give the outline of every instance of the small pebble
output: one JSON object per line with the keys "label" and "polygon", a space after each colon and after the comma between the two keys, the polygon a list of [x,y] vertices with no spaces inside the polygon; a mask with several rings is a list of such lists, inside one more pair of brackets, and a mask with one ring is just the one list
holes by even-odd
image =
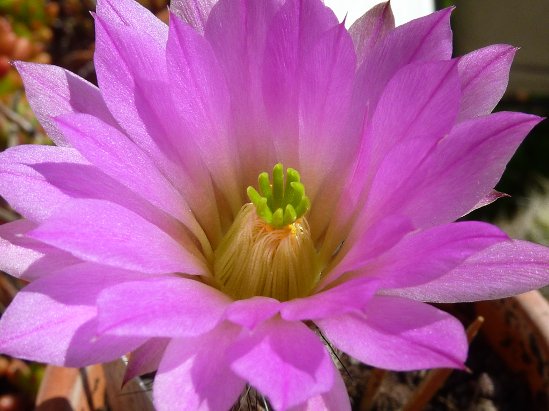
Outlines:
{"label": "small pebble", "polygon": [[495,388],[494,382],[492,379],[487,373],[481,373],[478,378],[479,395],[484,398],[494,398]]}
{"label": "small pebble", "polygon": [[478,402],[476,408],[475,406],[475,411],[498,411],[498,409],[490,399],[481,398]]}
{"label": "small pebble", "polygon": [[21,400],[16,395],[10,394],[5,394],[1,396],[0,397],[0,411],[19,411],[23,409],[23,406]]}

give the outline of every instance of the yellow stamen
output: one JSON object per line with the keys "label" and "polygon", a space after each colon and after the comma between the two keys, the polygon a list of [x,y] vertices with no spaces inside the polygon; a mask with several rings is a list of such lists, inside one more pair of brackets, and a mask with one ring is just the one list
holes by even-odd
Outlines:
{"label": "yellow stamen", "polygon": [[242,299],[258,296],[270,297],[283,301],[305,296],[309,294],[319,278],[318,257],[311,236],[309,226],[304,216],[289,224],[279,227],[275,227],[259,217],[253,204],[249,203],[243,206],[229,230],[225,235],[215,252],[214,275],[224,292],[236,299]]}

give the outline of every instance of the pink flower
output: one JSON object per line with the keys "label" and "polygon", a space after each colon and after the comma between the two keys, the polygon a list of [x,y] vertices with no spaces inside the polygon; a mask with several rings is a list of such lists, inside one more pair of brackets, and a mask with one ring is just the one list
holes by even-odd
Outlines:
{"label": "pink flower", "polygon": [[0,227],[1,269],[31,282],[15,299],[0,321],[0,350],[12,356],[75,367],[112,360],[132,351],[127,378],[157,369],[153,395],[158,410],[230,408],[248,383],[265,394],[276,410],[350,409],[343,381],[311,323],[336,347],[372,366],[400,370],[463,366],[468,346],[459,321],[425,302],[452,302],[505,297],[549,283],[549,249],[534,244],[510,240],[494,226],[477,222],[452,222],[472,209],[490,201],[494,187],[517,146],[540,119],[532,115],[505,112],[489,114],[505,90],[514,47],[495,45],[452,60],[449,8],[395,28],[388,3],[375,7],[347,31],[320,0],[173,0],[169,28],[132,0],[97,0],[95,60],[99,89],[61,68],[18,62],[33,109],[57,146],[19,146],[0,154],[0,193],[25,218]]}

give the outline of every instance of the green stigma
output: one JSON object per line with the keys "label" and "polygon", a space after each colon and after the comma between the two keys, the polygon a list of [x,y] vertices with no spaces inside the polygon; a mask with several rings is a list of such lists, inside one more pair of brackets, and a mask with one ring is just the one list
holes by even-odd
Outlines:
{"label": "green stigma", "polygon": [[272,174],[272,182],[270,181],[269,174],[265,172],[260,173],[258,179],[259,193],[254,187],[250,186],[247,189],[247,194],[250,200],[254,205],[258,216],[274,228],[282,228],[293,223],[307,212],[310,207],[310,200],[305,194],[304,186],[300,181],[300,175],[297,170],[290,168],[286,169],[286,178],[284,178],[283,164],[279,163],[274,166]]}

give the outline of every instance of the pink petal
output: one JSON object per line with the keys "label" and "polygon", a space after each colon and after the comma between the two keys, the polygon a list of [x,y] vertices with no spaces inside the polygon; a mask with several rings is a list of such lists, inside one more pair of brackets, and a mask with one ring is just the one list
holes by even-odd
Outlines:
{"label": "pink petal", "polygon": [[405,287],[430,281],[449,272],[468,258],[492,246],[509,240],[506,234],[493,225],[479,222],[461,222],[437,226],[429,229],[410,234],[405,237],[389,251],[372,262],[372,269],[365,268],[369,274],[380,278],[382,283],[381,288],[387,289]]}
{"label": "pink petal", "polygon": [[280,302],[274,299],[265,297],[255,297],[247,299],[235,301],[229,306],[227,308],[225,315],[228,320],[234,323],[250,329],[253,329],[265,321],[271,318],[279,312],[280,308]]}
{"label": "pink petal", "polygon": [[215,327],[221,320],[226,307],[230,302],[229,298],[217,290],[198,281],[187,279],[177,276],[169,276],[138,282],[129,282],[107,289],[100,295],[97,303],[98,309],[99,330],[100,334],[141,336],[150,337],[175,337],[194,336],[206,333]]}
{"label": "pink petal", "polygon": [[[395,144],[391,147],[387,147],[388,151],[377,168],[375,175],[368,165],[367,155],[361,153],[359,166],[353,178],[346,188],[348,198],[353,200],[356,208],[360,206],[359,223],[354,224],[354,232],[364,232],[373,223],[388,214],[405,215],[414,227],[416,223],[412,216],[408,216],[399,208],[403,205],[391,199],[400,195],[406,196],[399,191],[401,186],[405,185],[408,180],[414,179],[418,168],[422,167],[424,162],[435,152],[438,142],[442,137],[425,138],[424,136],[409,138]],[[363,190],[363,198],[359,197],[354,188],[362,174],[365,178],[372,175],[369,190]],[[348,202],[342,201],[342,206],[349,208]],[[365,201],[365,205],[360,205],[360,200]],[[407,193],[406,198],[411,195]]]}
{"label": "pink petal", "polygon": [[122,24],[130,27],[136,30],[146,33],[154,38],[159,44],[166,44],[168,31],[166,25],[152,13],[147,9],[134,0],[97,0],[96,13],[100,17],[118,24]]}
{"label": "pink petal", "polygon": [[165,52],[164,47],[153,41],[147,32],[138,31],[128,26],[117,25],[96,15],[96,49],[94,57],[94,63],[101,92],[108,107],[121,126],[135,142],[157,162],[164,160],[172,148],[168,145],[169,139],[155,141],[151,136],[146,125],[141,117],[140,106],[136,100],[136,89],[141,78],[159,81],[166,81]]}
{"label": "pink petal", "polygon": [[310,398],[307,402],[291,409],[291,411],[313,411],[328,410],[347,411],[351,411],[351,406],[348,392],[343,380],[337,372],[334,378],[334,383],[332,389],[326,393]]}
{"label": "pink petal", "polygon": [[379,171],[370,193],[369,202],[363,213],[374,219],[376,215],[391,213],[409,216],[417,227],[423,227],[446,223],[455,220],[473,208],[497,183],[513,153],[530,130],[540,121],[540,117],[518,113],[509,113],[502,112],[458,124],[449,135],[430,147],[424,145],[422,140],[418,139],[406,149],[397,145],[385,160]]}
{"label": "pink petal", "polygon": [[267,32],[272,22],[273,17],[284,0],[268,0],[264,1],[248,0],[220,0],[211,11],[205,30],[205,37],[211,45],[223,70],[231,96],[232,111],[234,123],[232,132],[239,152],[244,153],[241,157],[243,175],[248,178],[244,185],[255,183],[258,173],[272,167],[278,161],[275,157],[271,137],[273,133],[265,117],[265,106],[262,89],[262,79]]}
{"label": "pink petal", "polygon": [[321,320],[316,323],[334,346],[361,361],[375,367],[402,371],[442,367],[463,368],[467,353],[467,339],[462,325],[458,320],[446,313],[426,304],[395,297],[380,296],[374,298],[364,313],[355,313]]}
{"label": "pink petal", "polygon": [[[333,12],[318,1],[287,1],[274,18],[268,32],[263,71],[263,93],[271,136],[264,137],[273,142],[276,154],[275,159],[300,170],[308,194],[314,205],[308,218],[315,229],[314,237],[321,234],[338,197],[339,185],[334,184],[330,176],[345,174],[350,166],[360,140],[360,129],[349,122],[352,110],[351,101],[356,63],[356,58],[351,38],[343,26],[339,24]],[[339,136],[346,144],[333,144],[333,136]]]}
{"label": "pink petal", "polygon": [[330,289],[318,292],[308,297],[296,299],[283,303],[280,313],[283,319],[290,321],[315,320],[362,310],[379,288],[379,282],[375,279],[369,280],[360,278],[358,279],[347,281]]}
{"label": "pink petal", "polygon": [[[337,213],[331,224],[336,227],[348,225],[356,209],[361,220],[352,223],[354,232],[344,237],[354,236],[365,231],[367,224],[381,219],[388,214],[393,214],[408,217],[405,213],[396,210],[390,213],[386,212],[388,195],[404,182],[402,169],[411,168],[421,159],[418,153],[427,151],[452,128],[459,108],[460,88],[458,75],[455,61],[441,61],[435,62],[410,64],[399,71],[388,84],[383,93],[371,121],[362,138],[363,139],[353,171],[347,179],[343,193],[340,199]],[[383,216],[381,208],[367,212],[362,204],[367,196],[370,204],[384,203]],[[341,230],[333,229],[336,233]]]}
{"label": "pink petal", "polygon": [[375,46],[387,36],[390,31],[394,29],[395,25],[393,13],[389,1],[379,4],[372,8],[352,24],[349,31],[354,43],[358,62],[359,64],[363,62],[366,56],[373,50]]}
{"label": "pink petal", "polygon": [[488,205],[494,202],[500,198],[506,197],[510,197],[508,194],[496,191],[497,190],[492,190],[484,197],[470,210],[466,213],[463,215],[466,215],[473,211]]}
{"label": "pink petal", "polygon": [[417,300],[448,303],[503,298],[507,297],[545,286],[549,283],[549,248],[536,244],[523,241],[513,241],[511,242],[502,242],[473,255],[451,271],[429,282],[413,287],[391,290],[390,293]]}
{"label": "pink petal", "polygon": [[[450,16],[452,9],[448,8],[418,19],[417,19],[398,27],[390,32],[384,39],[377,44],[374,50],[366,57],[357,74],[358,78],[356,88],[356,103],[363,108],[376,106],[379,97],[387,84],[397,71],[408,64],[416,62],[447,60],[451,58],[452,52],[452,34],[450,26]],[[364,95],[368,95],[368,99],[364,99]]]}
{"label": "pink petal", "polygon": [[122,133],[94,117],[80,114],[72,114],[57,118],[56,122],[68,141],[85,157],[93,164],[110,176],[157,207],[181,221],[190,228],[196,223],[182,197],[177,191],[155,166],[145,153]]}
{"label": "pink petal", "polygon": [[359,267],[366,265],[368,261],[374,259],[396,245],[403,237],[411,232],[415,229],[408,219],[403,217],[391,215],[375,223],[370,227],[361,233],[357,233],[358,237],[356,239],[349,237],[339,251],[343,256],[340,261],[335,261],[333,267],[324,277],[320,283],[320,287],[328,284],[334,281],[346,272],[351,271]]}
{"label": "pink petal", "polygon": [[231,368],[235,373],[247,381],[267,397],[276,410],[282,411],[300,404],[314,396],[328,392],[333,387],[335,376],[335,369],[330,357],[317,336],[302,323],[298,322],[288,322],[274,318],[258,327],[252,334],[237,341],[230,350]]}
{"label": "pink petal", "polygon": [[34,221],[40,222],[52,215],[57,209],[73,199],[99,199],[117,203],[135,212],[152,223],[160,227],[172,236],[180,236],[182,229],[180,223],[99,170],[82,159],[76,151],[68,148],[32,145],[14,147],[2,153],[0,165],[0,191],[16,210]]}
{"label": "pink petal", "polygon": [[[325,36],[326,32],[338,26],[338,21],[332,10],[315,0],[288,0],[274,17],[269,26],[266,39],[265,59],[263,67],[263,94],[269,122],[274,132],[277,158],[281,158],[290,166],[301,169],[297,155],[301,146],[300,141],[295,137],[299,135],[300,108],[304,108],[308,128],[313,125],[311,115],[321,115],[321,113],[314,113],[313,109],[323,110],[322,102],[315,105],[314,97],[318,97],[324,92],[329,94],[327,101],[330,107],[337,101],[338,92],[345,96],[348,92],[354,72],[355,58],[351,39],[342,27]],[[339,55],[346,62],[350,62],[350,68],[343,64],[333,66]],[[313,84],[301,84],[307,77],[306,71],[315,77],[309,79]],[[333,76],[326,76],[325,70],[329,73],[332,69],[336,70]],[[301,90],[305,95],[306,101],[300,101]],[[315,90],[312,86],[315,82],[319,82],[319,89]],[[322,61],[322,56],[330,61],[324,66]],[[340,81],[343,90],[335,90]],[[345,73],[349,73],[345,79],[340,78]],[[308,56],[312,58],[312,62],[308,62]],[[304,141],[303,148],[308,149]],[[306,136],[307,140],[313,136]]]}
{"label": "pink petal", "polygon": [[0,153],[0,195],[17,211],[26,218],[32,221],[39,222],[49,217],[57,208],[70,199],[63,191],[47,182],[41,174],[32,168],[36,164],[46,163],[51,164],[87,164],[77,151],[69,148],[34,145],[19,145]]}
{"label": "pink petal", "polygon": [[462,98],[461,109],[458,117],[458,121],[476,117],[488,114],[493,110],[503,95],[508,84],[510,67],[517,49],[511,46],[505,45],[494,45],[475,51],[464,56],[459,59],[458,68],[459,73],[462,84]]}
{"label": "pink petal", "polygon": [[[351,100],[356,62],[356,58],[351,38],[343,25],[338,25],[326,32],[304,57],[305,64],[299,68],[297,90],[297,109],[299,114],[298,129],[299,170],[302,174],[302,178],[307,187],[307,193],[315,207],[312,208],[309,218],[311,225],[321,232],[338,196],[339,185],[333,182],[333,175],[346,175],[360,143],[361,129],[349,127],[349,114],[352,109]],[[279,158],[291,158],[290,154],[279,150]],[[334,144],[334,136],[338,136],[345,144]]]}
{"label": "pink petal", "polygon": [[[192,28],[180,21],[178,17],[172,15],[166,57],[171,90],[175,101],[176,117],[183,120],[189,139],[193,140],[219,188],[228,195],[239,192],[237,174],[238,158],[234,148],[234,141],[229,140],[230,97],[223,73],[210,44]],[[232,196],[234,213],[239,210],[242,203],[240,196]]]}
{"label": "pink petal", "polygon": [[175,14],[194,28],[199,34],[204,34],[207,20],[212,8],[217,2],[217,0],[172,0],[170,3],[170,11]]}
{"label": "pink petal", "polygon": [[245,386],[245,381],[232,372],[226,358],[226,351],[240,332],[236,326],[225,324],[200,337],[173,339],[166,350],[155,378],[153,391],[155,407],[160,411],[170,411],[187,409],[200,411],[213,410],[228,410],[238,398]]}
{"label": "pink petal", "polygon": [[130,354],[129,359],[124,377],[124,384],[126,383],[135,377],[155,371],[158,369],[160,362],[171,339],[165,338],[151,338],[146,342]]}
{"label": "pink petal", "polygon": [[68,145],[53,120],[57,116],[68,113],[84,113],[93,115],[114,126],[116,123],[106,106],[98,89],[92,84],[70,72],[59,67],[51,65],[22,62],[16,62],[15,65],[24,82],[26,96],[35,114],[50,138],[59,146],[64,146]]}
{"label": "pink petal", "polygon": [[0,253],[2,257],[0,260],[0,270],[16,277],[31,281],[58,270],[81,262],[70,254],[30,238],[24,234],[36,228],[36,224],[24,219],[0,225]]}
{"label": "pink petal", "polygon": [[68,163],[39,163],[28,166],[40,174],[33,181],[36,186],[38,182],[45,184],[49,184],[60,191],[66,198],[58,202],[58,196],[49,197],[45,198],[41,196],[41,206],[49,208],[51,213],[66,202],[75,199],[90,199],[105,200],[122,206],[134,212],[143,218],[160,228],[173,237],[181,237],[183,230],[182,224],[176,219],[155,206],[101,171],[95,166],[91,165]]}
{"label": "pink petal", "polygon": [[[151,136],[161,146],[169,146],[169,152],[156,153],[153,157],[155,164],[186,201],[200,227],[196,226],[192,230],[196,235],[201,228],[205,233],[205,237],[215,245],[219,242],[222,235],[221,224],[217,202],[223,202],[227,198],[222,198],[222,194],[230,194],[228,198],[233,206],[235,198],[240,201],[239,191],[235,190],[231,192],[226,188],[235,185],[236,179],[227,182],[226,187],[217,187],[224,192],[216,193],[210,172],[204,163],[203,159],[197,144],[191,138],[189,129],[183,122],[176,109],[178,105],[178,96],[169,94],[170,87],[167,83],[141,79],[134,90],[137,103],[140,108],[141,117]],[[188,136],[182,145],[181,135]],[[162,158],[163,154],[168,157]]]}
{"label": "pink petal", "polygon": [[[174,92],[178,97],[181,108],[179,114],[184,116],[193,134],[199,133],[198,126],[206,127],[208,131],[219,135],[211,140],[227,137],[222,133],[227,126],[230,98],[222,70],[210,44],[194,30],[172,14],[170,22],[170,30],[166,56],[170,86],[176,88]],[[206,144],[201,141],[197,142],[205,145],[201,149],[206,152]],[[201,139],[208,139],[205,134]],[[214,124],[203,124],[208,121]],[[190,124],[193,120],[197,124]]]}
{"label": "pink petal", "polygon": [[[181,136],[187,132],[175,108],[178,100],[172,100],[166,65],[166,52],[164,46],[151,42],[146,33],[140,32],[126,26],[119,26],[103,20],[98,17],[96,21],[97,38],[96,43],[95,65],[101,90],[110,109],[132,140],[151,159],[153,163],[182,194],[210,239],[217,240],[221,234],[220,223],[217,218],[211,217],[218,215],[212,183],[194,141],[188,140],[181,144]],[[196,235],[198,229],[191,229]]]}
{"label": "pink petal", "polygon": [[28,235],[45,243],[69,252],[84,260],[126,269],[150,273],[163,273],[180,272],[190,274],[207,274],[207,269],[198,257],[191,254],[180,244],[160,229],[129,210],[113,203],[97,200],[74,200]]}
{"label": "pink petal", "polygon": [[104,289],[128,280],[139,278],[139,274],[88,264],[79,264],[57,273],[38,279],[19,292],[0,320],[0,351],[9,355],[30,360],[74,367],[79,367],[96,363],[111,361],[136,348],[144,342],[143,338],[127,337],[98,337],[95,302],[98,294]]}
{"label": "pink petal", "polygon": [[367,144],[365,148],[368,154],[370,172],[374,172],[387,152],[399,142],[416,137],[421,137],[433,141],[437,141],[450,131],[454,123],[460,105],[460,88],[456,62],[452,61],[418,63],[409,65],[398,72],[391,80],[383,92],[372,118],[371,125],[367,132]]}

